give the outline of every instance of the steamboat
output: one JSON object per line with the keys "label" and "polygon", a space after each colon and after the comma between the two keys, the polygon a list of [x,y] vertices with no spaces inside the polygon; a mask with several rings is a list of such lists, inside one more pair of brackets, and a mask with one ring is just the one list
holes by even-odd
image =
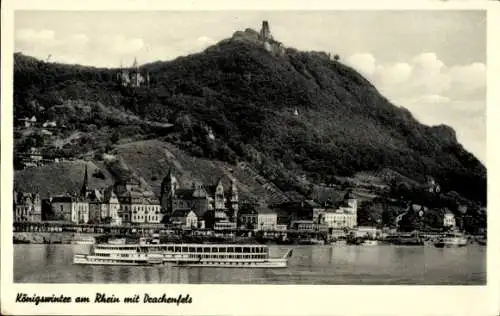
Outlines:
{"label": "steamboat", "polygon": [[271,258],[269,254],[269,248],[265,245],[241,244],[176,244],[172,243],[164,244],[140,242],[137,244],[96,244],[92,246],[88,254],[76,254],[73,259],[73,264],[104,265],[158,265],[170,263],[178,266],[201,267],[234,267],[257,268],[286,268],[288,261],[292,254],[292,249],[289,249],[283,257]]}

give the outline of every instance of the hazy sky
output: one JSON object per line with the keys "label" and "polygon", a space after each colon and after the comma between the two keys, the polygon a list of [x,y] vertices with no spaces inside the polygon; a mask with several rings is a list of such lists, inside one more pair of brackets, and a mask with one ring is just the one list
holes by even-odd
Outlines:
{"label": "hazy sky", "polygon": [[461,143],[485,163],[486,157],[486,14],[482,11],[277,11],[131,12],[84,12],[18,11],[15,16],[15,50],[43,59],[60,62],[112,67],[131,64],[135,56],[142,63],[160,60],[169,60],[181,55],[197,52],[220,40],[231,36],[234,31],[250,27],[258,30],[262,20],[269,20],[271,31],[274,37],[285,45],[304,50],[320,50],[339,54],[342,61],[353,66],[371,80],[380,91],[396,105],[406,107],[423,123],[431,125],[446,123],[454,128]]}

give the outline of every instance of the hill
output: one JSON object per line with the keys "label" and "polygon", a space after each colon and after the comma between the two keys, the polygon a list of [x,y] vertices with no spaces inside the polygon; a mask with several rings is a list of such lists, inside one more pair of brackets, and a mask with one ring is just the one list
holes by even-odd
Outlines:
{"label": "hill", "polygon": [[14,189],[29,192],[39,192],[42,197],[47,197],[50,195],[64,194],[70,192],[80,192],[83,182],[83,178],[86,165],[88,169],[89,181],[91,189],[110,186],[114,181],[112,176],[102,164],[91,162],[80,161],[72,161],[62,162],[41,167],[27,169],[15,172],[14,181]]}
{"label": "hill", "polygon": [[[183,187],[190,187],[194,181],[209,185],[214,184],[219,178],[223,178],[223,183],[228,187],[230,179],[236,179],[240,196],[245,200],[260,201],[268,203],[278,203],[287,196],[278,189],[274,192],[243,164],[233,165],[223,162],[193,157],[173,145],[156,140],[150,140],[127,143],[119,145],[101,161],[77,161],[56,163],[42,167],[26,169],[15,173],[15,181],[16,189],[23,191],[39,191],[43,198],[53,194],[63,194],[67,192],[79,192],[82,184],[85,167],[87,164],[89,177],[89,188],[102,188],[111,185],[114,181],[132,177],[138,179],[146,190],[152,191],[159,197],[161,181],[171,167]],[[102,172],[102,176],[98,176],[98,171]]]}
{"label": "hill", "polygon": [[[351,68],[321,52],[302,52],[273,41],[266,44],[251,29],[235,34],[200,53],[178,58],[172,61],[143,65],[140,70],[148,73],[151,79],[148,86],[136,88],[124,87],[115,79],[118,70],[45,63],[19,54],[15,55],[14,83],[15,117],[19,118],[35,114],[42,119],[59,119],[71,130],[84,130],[88,135],[85,151],[96,150],[109,151],[124,138],[130,141],[156,138],[187,152],[191,156],[233,164],[244,161],[272,184],[284,191],[294,190],[306,194],[309,183],[334,182],[336,176],[351,176],[358,172],[391,170],[421,184],[429,174],[447,191],[453,190],[473,200],[486,202],[486,168],[458,143],[453,130],[445,125],[430,127],[419,123],[408,110],[395,106],[382,96],[372,84]],[[118,146],[116,150],[126,156],[132,165],[142,157],[137,150]],[[83,115],[69,107],[72,101],[98,109],[97,114]],[[144,123],[149,121],[174,123],[173,129],[161,129]],[[152,183],[150,172],[137,167]],[[149,169],[166,167],[169,163],[165,162]],[[113,138],[102,130],[113,130]],[[131,124],[131,116],[140,119]],[[76,148],[82,148],[82,143],[75,143]],[[308,180],[300,181],[302,174]]]}

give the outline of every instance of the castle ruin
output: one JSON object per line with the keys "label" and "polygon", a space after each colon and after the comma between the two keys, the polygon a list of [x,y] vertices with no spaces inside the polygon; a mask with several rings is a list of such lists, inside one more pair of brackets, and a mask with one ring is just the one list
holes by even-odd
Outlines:
{"label": "castle ruin", "polygon": [[261,29],[259,33],[259,40],[263,42],[263,46],[268,52],[273,53],[279,56],[284,56],[285,54],[285,48],[282,43],[279,42],[275,40],[271,34],[269,23],[266,19],[262,22],[262,26]]}

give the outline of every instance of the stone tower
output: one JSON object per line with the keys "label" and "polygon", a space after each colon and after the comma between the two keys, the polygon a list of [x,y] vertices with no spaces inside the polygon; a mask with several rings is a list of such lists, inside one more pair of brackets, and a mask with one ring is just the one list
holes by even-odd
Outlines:
{"label": "stone tower", "polygon": [[236,222],[237,222],[239,206],[238,203],[239,205],[238,191],[235,179],[232,179],[231,184],[230,198],[231,208],[233,212],[233,221]]}
{"label": "stone tower", "polygon": [[224,209],[225,198],[224,197],[224,188],[222,182],[222,178],[220,178],[217,182],[215,186],[214,199],[214,209],[216,210],[220,210]]}
{"label": "stone tower", "polygon": [[272,36],[270,31],[269,24],[267,20],[266,20],[262,22],[262,27],[260,31],[260,36],[261,40],[266,41],[272,39]]}
{"label": "stone tower", "polygon": [[175,196],[175,192],[176,192],[179,186],[178,182],[176,178],[173,174],[171,168],[170,168],[167,176],[162,180],[161,186],[160,201],[163,212],[170,214],[172,211],[173,204],[173,200]]}

